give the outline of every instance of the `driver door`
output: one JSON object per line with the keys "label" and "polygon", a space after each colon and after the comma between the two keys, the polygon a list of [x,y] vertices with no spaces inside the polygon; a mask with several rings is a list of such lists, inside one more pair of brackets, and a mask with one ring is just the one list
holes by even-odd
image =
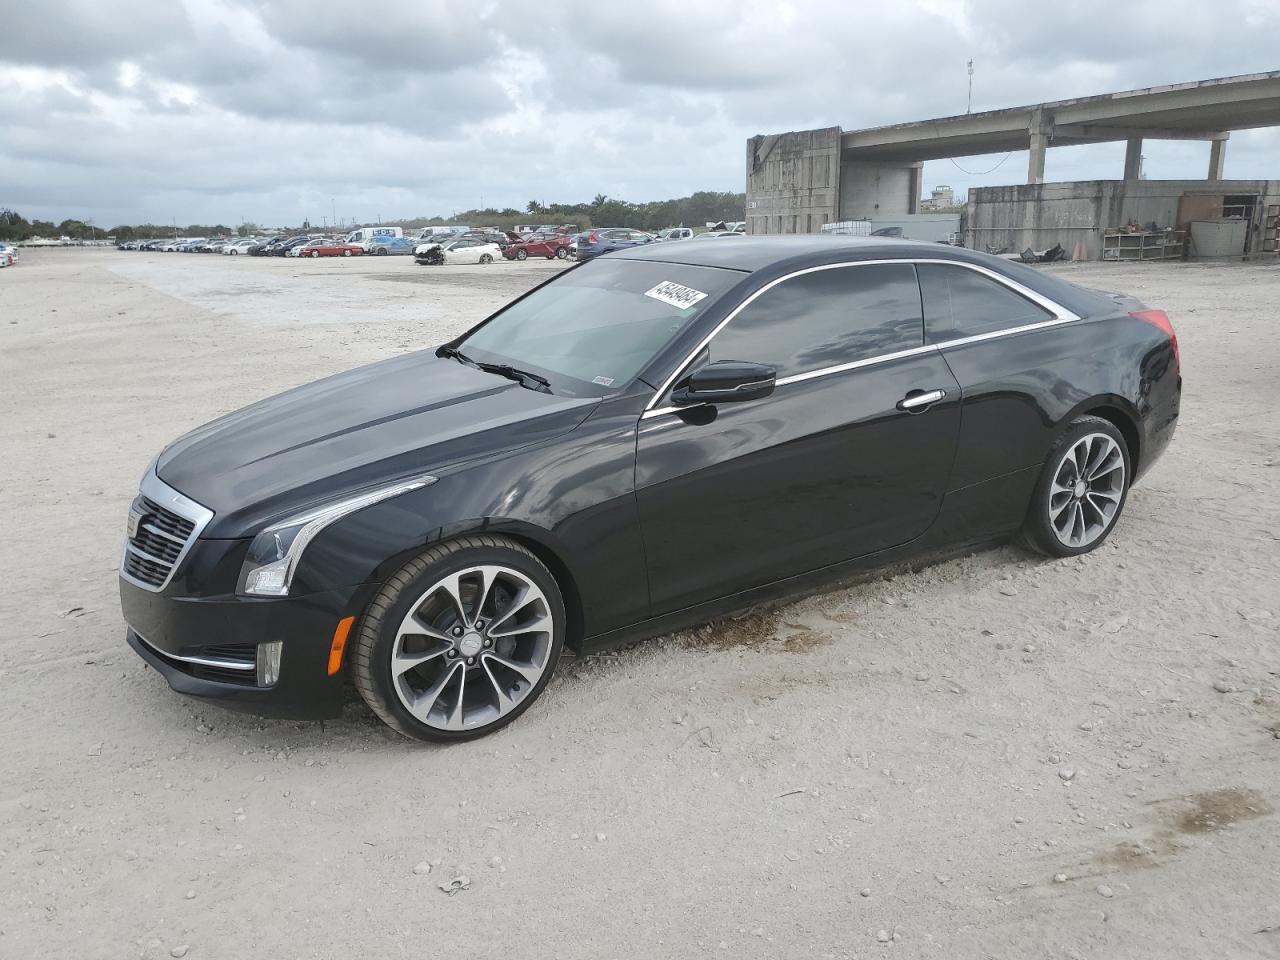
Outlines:
{"label": "driver door", "polygon": [[[921,301],[914,266],[905,263],[840,265],[795,275],[747,302],[684,373],[721,359],[773,365],[778,378],[774,393],[766,398],[679,409],[665,396],[641,420],[637,443],[636,491],[647,558],[653,615],[662,614],[900,545],[923,534],[937,516],[955,451],[959,427],[959,387],[938,351],[924,345]],[[943,396],[923,406],[914,401],[937,390]]]}

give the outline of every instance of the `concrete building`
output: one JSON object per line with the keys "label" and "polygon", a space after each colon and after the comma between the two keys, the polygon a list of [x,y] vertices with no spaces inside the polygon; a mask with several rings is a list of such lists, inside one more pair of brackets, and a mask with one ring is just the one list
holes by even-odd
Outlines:
{"label": "concrete building", "polygon": [[[1264,73],[1185,83],[852,131],[834,127],[751,138],[747,144],[747,220],[749,233],[817,232],[824,223],[917,214],[921,211],[921,169],[925,160],[1022,150],[1028,150],[1026,186],[979,188],[970,191],[967,242],[978,249],[1043,249],[1059,242],[1071,253],[1079,241],[1082,257],[1102,257],[1104,231],[1132,223],[1184,228],[1190,221],[1178,218],[1241,215],[1250,220],[1245,234],[1250,252],[1263,249],[1269,207],[1280,204],[1280,185],[1275,181],[1223,181],[1226,147],[1232,130],[1280,125],[1280,71]],[[1045,156],[1051,147],[1118,141],[1127,143],[1121,180],[1044,184]],[[1152,181],[1139,179],[1143,144],[1148,139],[1200,140],[1206,143],[1206,176],[1204,181]]]}
{"label": "concrete building", "polygon": [[930,197],[922,199],[919,206],[923,210],[935,210],[949,208],[956,206],[956,201],[953,189],[948,185],[938,185],[933,188]]}

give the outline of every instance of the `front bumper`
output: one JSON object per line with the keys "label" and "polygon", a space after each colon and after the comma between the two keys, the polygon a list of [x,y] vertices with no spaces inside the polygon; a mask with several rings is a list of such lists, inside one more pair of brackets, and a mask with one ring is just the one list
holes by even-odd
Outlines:
{"label": "front bumper", "polygon": [[[210,597],[179,596],[171,589],[154,593],[120,578],[121,606],[128,629],[126,640],[143,659],[160,673],[174,690],[231,708],[267,716],[298,719],[323,719],[339,716],[343,705],[343,671],[330,676],[327,669],[331,643],[340,619],[359,615],[377,587],[371,583],[340,591],[328,591],[301,597],[251,598],[229,595]],[[229,664],[253,659],[259,643],[282,641],[279,679],[270,686],[258,686],[256,672],[231,668]]]}

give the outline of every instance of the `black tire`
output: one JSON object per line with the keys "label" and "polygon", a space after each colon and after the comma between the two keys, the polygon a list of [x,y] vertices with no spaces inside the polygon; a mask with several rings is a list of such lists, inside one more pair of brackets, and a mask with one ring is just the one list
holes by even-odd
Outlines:
{"label": "black tire", "polygon": [[318,258],[320,255],[318,250],[314,250],[310,253],[311,258]]}
{"label": "black tire", "polygon": [[352,255],[352,251],[348,249],[343,251],[343,256],[345,257],[349,257]]}
{"label": "black tire", "polygon": [[515,258],[518,260],[523,261],[528,258],[528,251],[522,248],[516,251]]}
{"label": "black tire", "polygon": [[568,258],[568,251],[567,247],[562,246],[556,250],[555,254],[555,258],[563,260]]}
{"label": "black tire", "polygon": [[[1035,488],[1020,537],[1022,544],[1032,550],[1053,557],[1071,557],[1090,552],[1103,543],[1114,529],[1123,511],[1132,479],[1132,466],[1127,445],[1121,432],[1108,420],[1094,416],[1082,416],[1072,421],[1051,449]],[[1087,438],[1100,436],[1109,437],[1118,453],[1123,470],[1122,478],[1108,482],[1118,483],[1118,489],[1102,494],[1092,493],[1086,483],[1084,497],[1054,492],[1054,482],[1074,450]],[[1095,508],[1089,512],[1096,515],[1101,531],[1084,542],[1074,545],[1064,540],[1050,519],[1051,510],[1068,501],[1087,503],[1091,500],[1102,503],[1099,497],[1117,496],[1114,511],[1106,518]]]}
{"label": "black tire", "polygon": [[480,264],[489,264],[493,262],[493,258],[492,255],[486,253],[481,255],[479,259]]}
{"label": "black tire", "polygon": [[375,251],[376,255],[383,256],[388,255],[388,250],[385,248],[379,248]]}
{"label": "black tire", "polygon": [[[483,535],[462,537],[437,545],[411,560],[386,582],[370,603],[363,616],[351,654],[351,676],[357,690],[373,712],[391,728],[409,738],[432,742],[455,742],[469,740],[492,733],[519,717],[542,693],[553,674],[563,647],[566,618],[562,594],[553,576],[532,552],[505,537]],[[445,730],[422,722],[407,709],[393,687],[391,663],[398,627],[430,588],[446,576],[484,563],[510,567],[534,582],[546,598],[554,624],[546,664],[540,678],[515,706],[492,722],[463,730]]]}

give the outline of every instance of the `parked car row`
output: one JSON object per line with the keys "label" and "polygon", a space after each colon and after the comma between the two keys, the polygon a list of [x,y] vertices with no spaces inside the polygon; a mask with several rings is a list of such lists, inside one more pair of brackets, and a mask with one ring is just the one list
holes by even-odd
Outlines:
{"label": "parked car row", "polygon": [[540,227],[525,235],[492,227],[425,227],[406,237],[401,227],[360,227],[340,238],[317,234],[247,238],[193,238],[137,240],[119,244],[120,249],[168,252],[217,253],[229,255],[310,257],[376,255],[411,255],[419,266],[463,263],[488,264],[500,258],[519,261],[535,258],[584,261],[609,253],[653,243],[703,241],[744,237],[742,229],[715,229],[697,234],[689,227],[674,227],[655,233],[624,227],[601,227],[579,232],[572,223],[556,227]]}

